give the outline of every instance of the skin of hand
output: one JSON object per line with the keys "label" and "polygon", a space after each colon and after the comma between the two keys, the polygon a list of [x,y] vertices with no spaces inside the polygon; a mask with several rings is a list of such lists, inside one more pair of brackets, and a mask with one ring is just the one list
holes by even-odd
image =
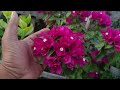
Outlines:
{"label": "skin of hand", "polygon": [[33,34],[22,40],[18,40],[17,34],[18,22],[19,22],[17,13],[14,11],[11,16],[11,20],[10,18],[7,28],[5,30],[4,34],[2,38],[2,63],[0,65],[0,78],[3,79],[37,79],[41,74],[45,68],[45,66],[41,64],[37,64],[38,58],[35,57],[32,52],[32,48],[31,48],[34,42],[33,43],[33,38],[37,37],[41,32],[46,32],[50,30],[47,28],[45,28]]}

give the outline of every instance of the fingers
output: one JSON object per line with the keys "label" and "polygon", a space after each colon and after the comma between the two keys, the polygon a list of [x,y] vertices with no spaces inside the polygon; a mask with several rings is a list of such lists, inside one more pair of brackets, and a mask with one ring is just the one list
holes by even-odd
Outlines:
{"label": "fingers", "polygon": [[36,37],[41,33],[43,32],[47,32],[51,29],[45,28],[41,29],[40,31],[36,32],[33,34],[27,37],[28,38],[32,38],[32,39]]}
{"label": "fingers", "polygon": [[13,10],[11,17],[7,26],[4,33],[3,37],[6,41],[10,41],[8,40],[13,41],[18,40],[17,33],[18,26],[18,22],[19,22],[17,13],[14,11]]}
{"label": "fingers", "polygon": [[39,35],[41,35],[39,34],[43,32],[47,32],[51,29],[45,28],[43,29],[42,29],[39,31],[29,36],[22,41],[24,41],[30,46],[32,46],[34,42],[33,43],[33,39],[37,37]]}

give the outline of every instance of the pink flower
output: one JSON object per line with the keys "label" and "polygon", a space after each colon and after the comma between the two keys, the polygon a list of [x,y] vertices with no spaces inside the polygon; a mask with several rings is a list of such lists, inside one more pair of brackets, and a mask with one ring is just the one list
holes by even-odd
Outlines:
{"label": "pink flower", "polygon": [[67,19],[66,17],[66,22],[67,24],[71,24],[72,23],[72,19],[68,17]]}

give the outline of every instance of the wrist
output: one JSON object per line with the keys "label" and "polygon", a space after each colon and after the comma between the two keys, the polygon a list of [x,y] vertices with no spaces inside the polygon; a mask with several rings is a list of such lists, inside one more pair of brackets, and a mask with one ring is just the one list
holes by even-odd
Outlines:
{"label": "wrist", "polygon": [[7,70],[1,63],[0,66],[0,79],[16,79],[16,78],[13,74],[8,71],[10,70]]}

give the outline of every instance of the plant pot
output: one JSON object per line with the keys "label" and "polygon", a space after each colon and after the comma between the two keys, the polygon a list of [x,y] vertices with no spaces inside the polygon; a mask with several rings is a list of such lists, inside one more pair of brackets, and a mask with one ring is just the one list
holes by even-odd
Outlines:
{"label": "plant pot", "polygon": [[110,72],[111,72],[114,78],[120,78],[120,69],[117,68],[113,66],[110,67]]}
{"label": "plant pot", "polygon": [[60,75],[54,74],[47,72],[43,71],[43,72],[40,76],[40,78],[47,79],[66,79],[66,77]]}

